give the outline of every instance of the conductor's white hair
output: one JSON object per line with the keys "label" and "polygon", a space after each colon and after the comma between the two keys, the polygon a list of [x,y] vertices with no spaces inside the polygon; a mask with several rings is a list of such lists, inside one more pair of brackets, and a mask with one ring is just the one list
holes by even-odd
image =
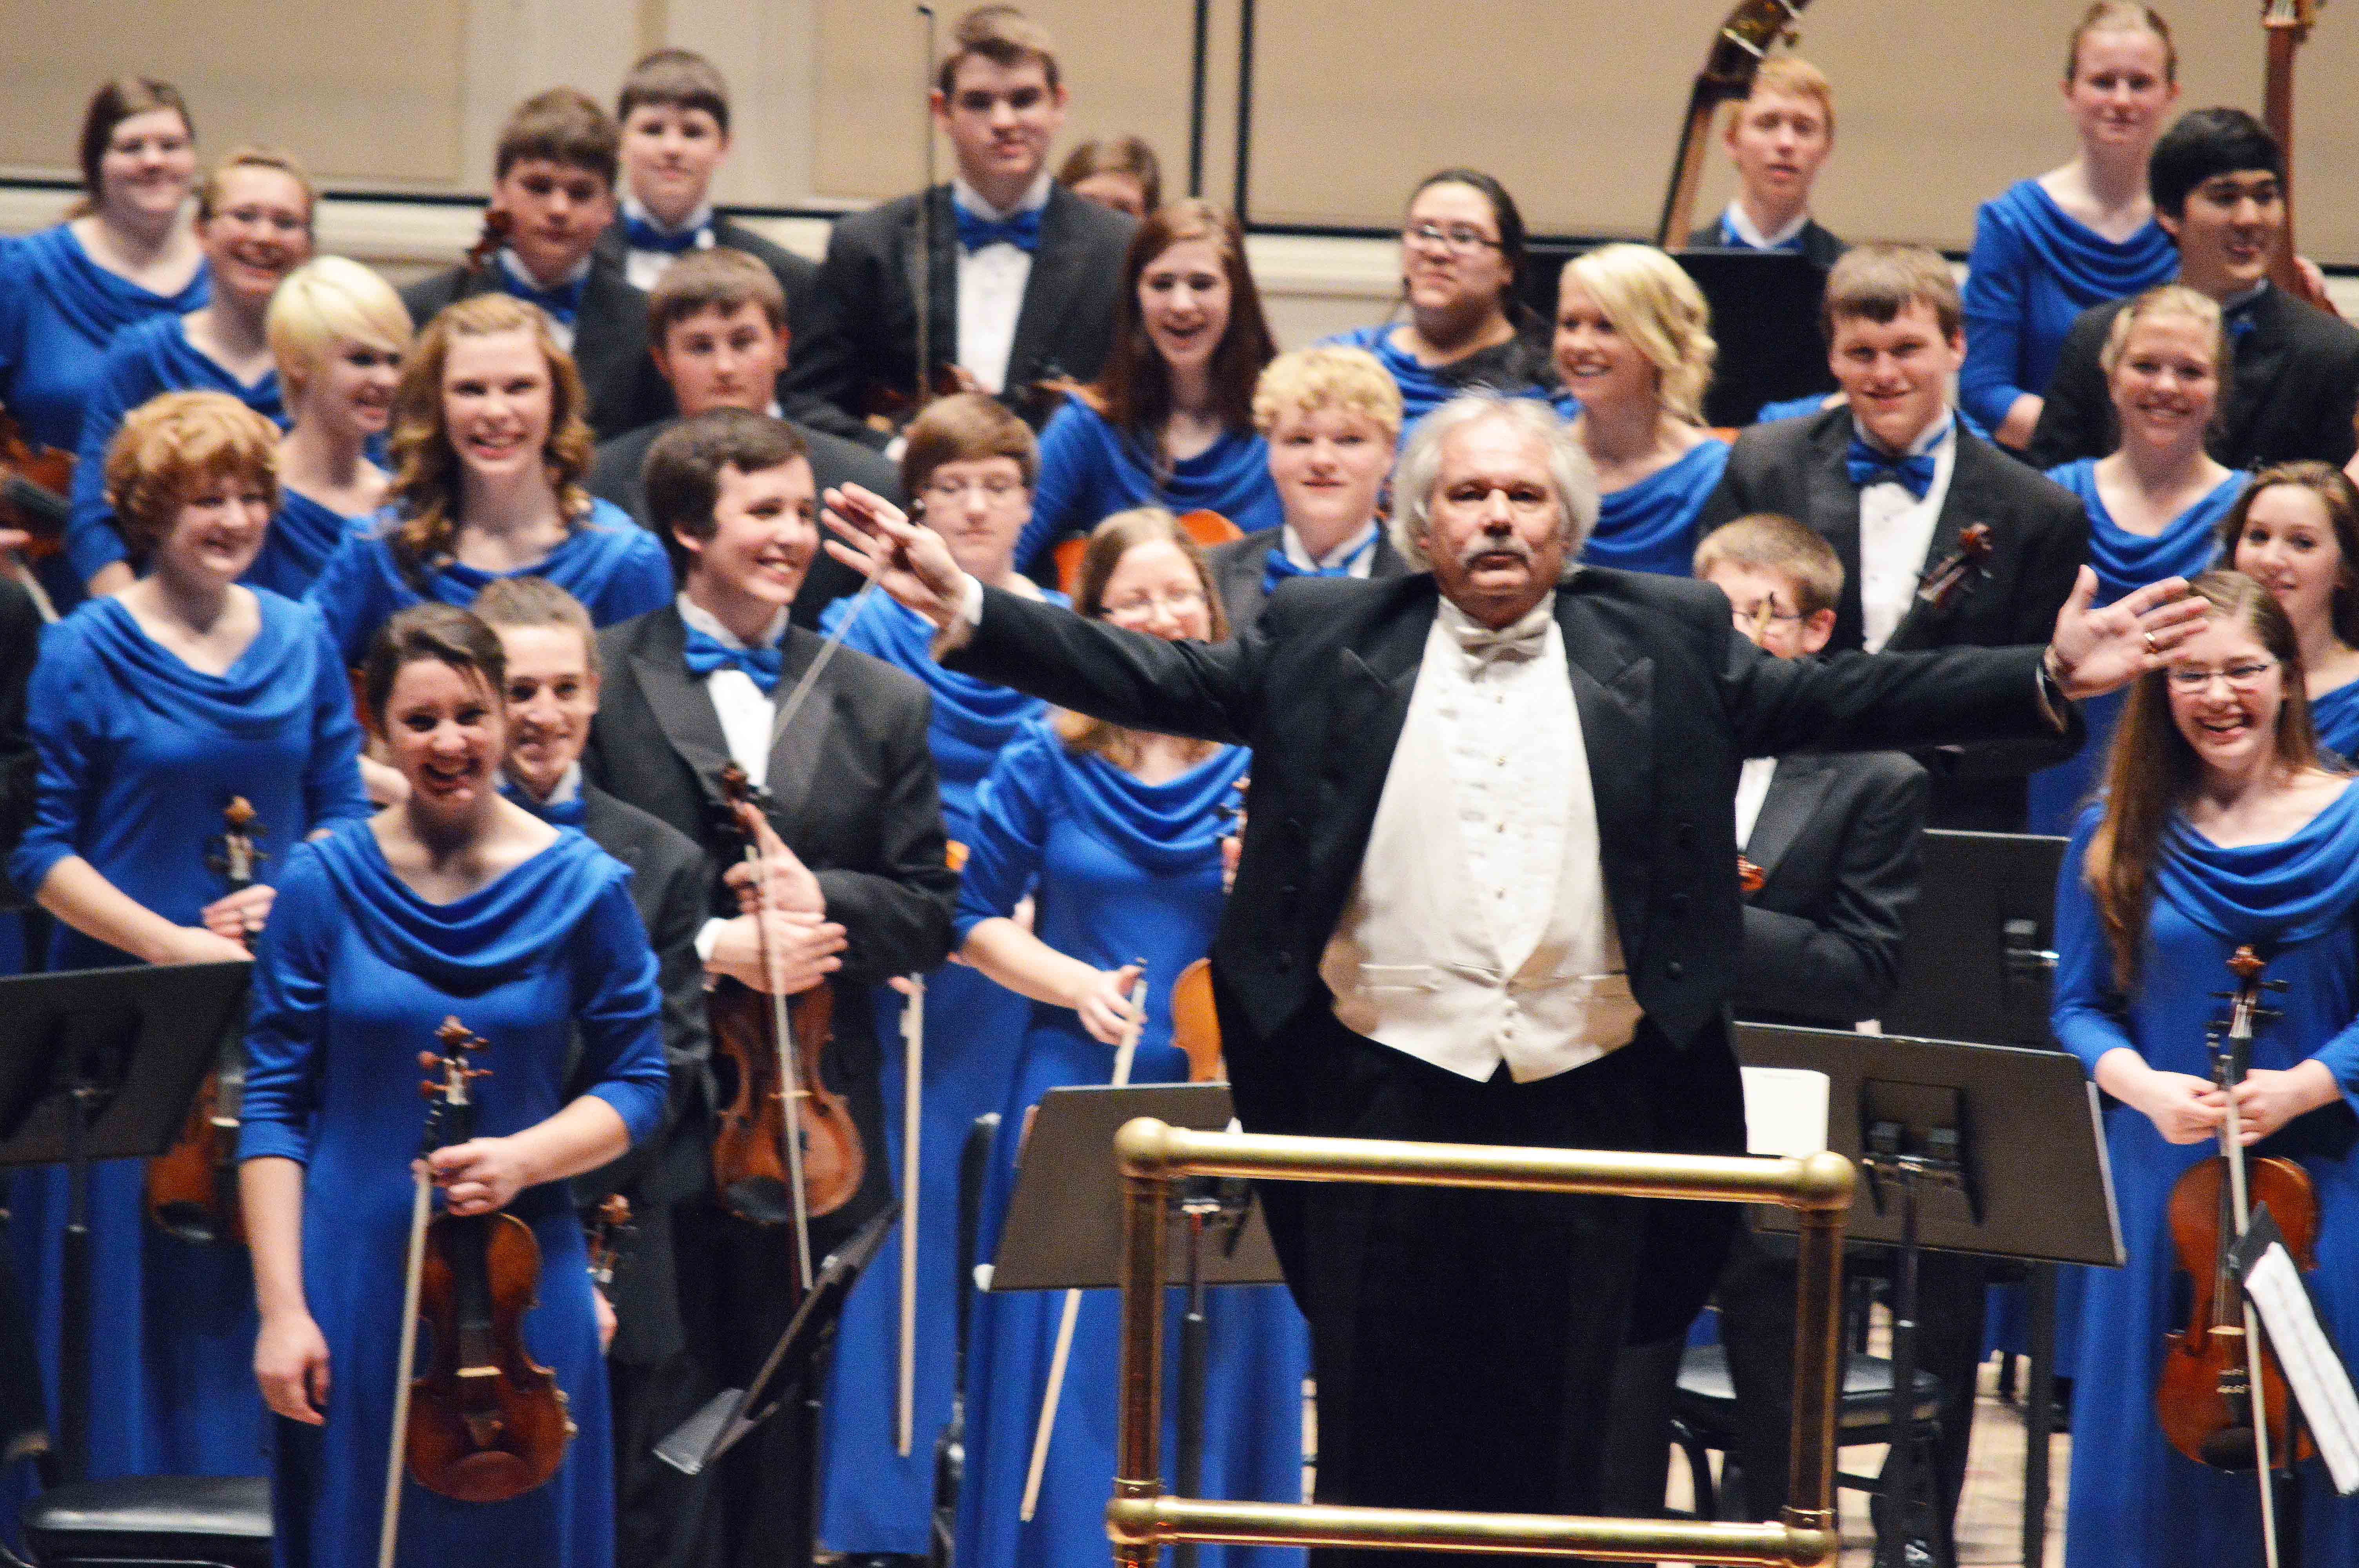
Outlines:
{"label": "conductor's white hair", "polygon": [[1435,490],[1440,479],[1443,446],[1452,434],[1492,421],[1504,423],[1539,443],[1559,507],[1560,531],[1565,541],[1565,576],[1570,576],[1598,517],[1600,500],[1593,467],[1580,442],[1546,403],[1480,390],[1465,393],[1430,413],[1415,426],[1394,475],[1391,544],[1415,570],[1430,570],[1431,559],[1425,546]]}

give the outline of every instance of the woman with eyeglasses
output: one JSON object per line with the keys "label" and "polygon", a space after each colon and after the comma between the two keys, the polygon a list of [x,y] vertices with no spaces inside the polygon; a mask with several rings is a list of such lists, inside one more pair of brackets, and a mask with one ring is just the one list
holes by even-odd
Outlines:
{"label": "woman with eyeglasses", "polygon": [[1160,506],[1177,513],[1209,509],[1249,534],[1279,524],[1279,503],[1268,474],[1266,443],[1255,427],[1252,402],[1256,378],[1276,352],[1234,216],[1205,200],[1186,198],[1157,211],[1137,229],[1126,254],[1113,348],[1098,381],[1076,389],[1042,431],[1032,516],[1015,550],[1017,568],[1032,572],[1049,547],[1128,507]]}
{"label": "woman with eyeglasses", "polygon": [[2256,475],[2219,529],[2223,562],[2268,587],[2290,622],[2300,648],[2306,691],[2320,744],[2345,760],[2359,759],[2359,491],[2343,472],[2324,462],[2300,461],[2270,467]]}
{"label": "woman with eyeglasses", "polygon": [[[967,965],[944,965],[925,976],[914,1431],[936,1433],[950,1417],[958,1320],[951,1276],[958,1242],[959,1167],[967,1132],[976,1116],[1000,1108],[1030,1010],[1025,1000]],[[828,1550],[853,1556],[924,1556],[930,1540],[934,1465],[930,1442],[897,1453],[896,1418],[900,1327],[901,1253],[888,1247],[867,1267],[845,1304],[838,1333],[820,1538]],[[935,401],[907,428],[900,476],[919,520],[943,536],[962,568],[990,587],[1064,604],[1064,595],[1039,589],[1013,568],[1014,545],[1029,515],[1038,459],[1032,433],[1020,418],[991,396],[963,393]],[[878,592],[854,620],[852,599],[837,599],[821,615],[823,631],[851,622],[843,645],[897,666],[925,686],[932,700],[929,743],[937,767],[944,831],[955,846],[973,840],[976,794],[1001,752],[1047,710],[1041,700],[949,670],[931,655],[932,625]],[[904,1053],[883,1052],[882,1103],[898,1107],[906,1090]],[[897,1041],[904,995],[878,989],[876,1039]],[[899,1117],[888,1114],[885,1131],[897,1187],[907,1166]]]}
{"label": "woman with eyeglasses", "polygon": [[[2179,1175],[2215,1152],[2232,1098],[2251,1156],[2286,1155],[2308,1170],[2319,1201],[2318,1271],[2304,1276],[2330,1338],[2347,1346],[2359,1328],[2359,1162],[2352,1158],[2353,1113],[2359,1093],[2359,947],[2350,935],[2359,908],[2359,795],[2349,773],[2321,762],[2304,695],[2304,651],[2292,622],[2266,587],[2236,572],[2207,572],[2191,588],[2212,609],[2200,633],[2133,687],[2108,757],[2105,797],[2083,813],[2065,857],[2057,893],[2054,1033],[2111,1098],[2104,1130],[2127,1266],[2089,1271],[2080,1332],[2069,1506],[2067,1568],[2176,1568],[2253,1559],[2261,1532],[2254,1476],[2196,1465],[2168,1445],[2154,1411],[2164,1332],[2180,1325],[2168,1208]],[[2205,1033],[2236,979],[2224,964],[2245,944],[2265,956],[2275,1016],[2256,1028],[2247,1077],[2230,1094],[2214,1087]],[[2337,1498],[2321,1463],[2300,1465],[2299,1538],[2286,1561],[2359,1562],[2359,1500]]]}
{"label": "woman with eyeglasses", "polygon": [[1425,414],[1465,391],[1484,387],[1513,395],[1546,398],[1549,359],[1545,325],[1519,296],[1527,265],[1524,222],[1512,197],[1495,178],[1472,169],[1451,168],[1429,176],[1412,193],[1402,228],[1400,319],[1381,323],[1324,340],[1374,352],[1400,386],[1404,403],[1403,438]]}
{"label": "woman with eyeglasses", "polygon": [[[1184,1081],[1189,1062],[1172,1041],[1170,987],[1183,967],[1207,953],[1223,903],[1223,836],[1251,758],[1245,749],[1122,729],[1061,712],[1031,724],[1002,753],[978,795],[956,920],[961,958],[1033,1003],[1007,1092],[983,1220],[982,1256],[995,1251],[1029,1111],[1051,1087],[1107,1083],[1125,1031],[1138,1028],[1133,1082]],[[1068,1375],[1034,1518],[1018,1518],[1063,1301],[1057,1292],[982,1296],[971,1331],[966,1478],[957,1552],[962,1563],[1078,1563],[1104,1556],[1103,1508],[1114,1474],[1115,1388],[1107,1379]],[[1308,1369],[1308,1328],[1282,1289],[1214,1292],[1204,1433],[1204,1496],[1268,1498],[1300,1496],[1300,1383]],[[1092,533],[1073,606],[1079,613],[1167,641],[1219,639],[1225,621],[1201,553],[1168,512],[1143,508],[1110,516]],[[1119,1298],[1108,1290],[1084,1295],[1068,1364],[1074,1369],[1114,1364]],[[1289,1549],[1206,1549],[1207,1568],[1278,1568],[1302,1561]],[[1014,916],[1028,891],[1038,910],[1028,928]],[[1143,1020],[1130,999],[1142,972],[1148,986]]]}

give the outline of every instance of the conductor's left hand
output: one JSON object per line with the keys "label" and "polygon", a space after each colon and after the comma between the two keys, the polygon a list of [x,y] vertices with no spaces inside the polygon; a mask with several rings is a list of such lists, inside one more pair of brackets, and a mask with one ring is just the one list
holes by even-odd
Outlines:
{"label": "conductor's left hand", "polygon": [[2176,648],[2197,633],[2210,610],[2205,600],[2189,596],[2186,579],[2175,577],[2141,588],[2104,609],[2092,609],[2098,584],[2094,571],[2084,564],[2060,614],[2046,655],[2047,671],[2068,697],[2078,700],[2116,689],[2149,671],[2168,665]]}
{"label": "conductor's left hand", "polygon": [[443,1189],[450,1213],[462,1216],[486,1214],[504,1209],[530,1181],[530,1173],[513,1140],[506,1138],[480,1138],[436,1151],[426,1159],[433,1183]]}

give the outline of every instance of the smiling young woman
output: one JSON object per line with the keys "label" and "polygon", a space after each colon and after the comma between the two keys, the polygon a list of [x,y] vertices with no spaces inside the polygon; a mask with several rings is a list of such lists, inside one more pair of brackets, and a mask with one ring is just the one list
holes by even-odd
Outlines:
{"label": "smiling young woman", "polygon": [[2301,652],[2306,690],[2321,745],[2348,760],[2359,754],[2359,493],[2343,472],[2323,462],[2297,462],[2265,469],[2256,476],[2220,526],[2221,549],[2227,564],[2267,587],[2290,622]]}

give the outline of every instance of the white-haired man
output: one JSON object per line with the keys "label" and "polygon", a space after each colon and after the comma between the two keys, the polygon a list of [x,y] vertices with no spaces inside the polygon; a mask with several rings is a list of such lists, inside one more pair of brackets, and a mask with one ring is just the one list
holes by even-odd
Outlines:
{"label": "white-haired man", "polygon": [[[1597,509],[1595,484],[1581,450],[1540,406],[1469,395],[1429,416],[1408,445],[1395,486],[1394,539],[1417,575],[1379,581],[1301,579],[1280,585],[1256,625],[1223,645],[1161,643],[979,589],[929,535],[863,493],[830,494],[837,552],[943,629],[946,663],[1119,723],[1253,746],[1255,780],[1242,864],[1212,956],[1216,995],[1239,1112],[1254,1131],[1565,1147],[1741,1152],[1742,1098],[1724,1021],[1741,937],[1733,806],[1742,759],[1810,746],[1877,748],[2032,735],[2073,724],[2069,703],[2162,663],[2201,612],[2174,580],[2093,613],[2086,577],[2048,646],[1801,662],[1771,658],[1736,631],[1725,595],[1702,582],[1571,566]],[[1263,1193],[1290,1283],[1313,1328],[1322,1501],[1502,1511],[1592,1512],[1609,1371],[1626,1328],[1686,1322],[1719,1266],[1731,1211],[1723,1206],[1353,1185],[1273,1185]]]}

